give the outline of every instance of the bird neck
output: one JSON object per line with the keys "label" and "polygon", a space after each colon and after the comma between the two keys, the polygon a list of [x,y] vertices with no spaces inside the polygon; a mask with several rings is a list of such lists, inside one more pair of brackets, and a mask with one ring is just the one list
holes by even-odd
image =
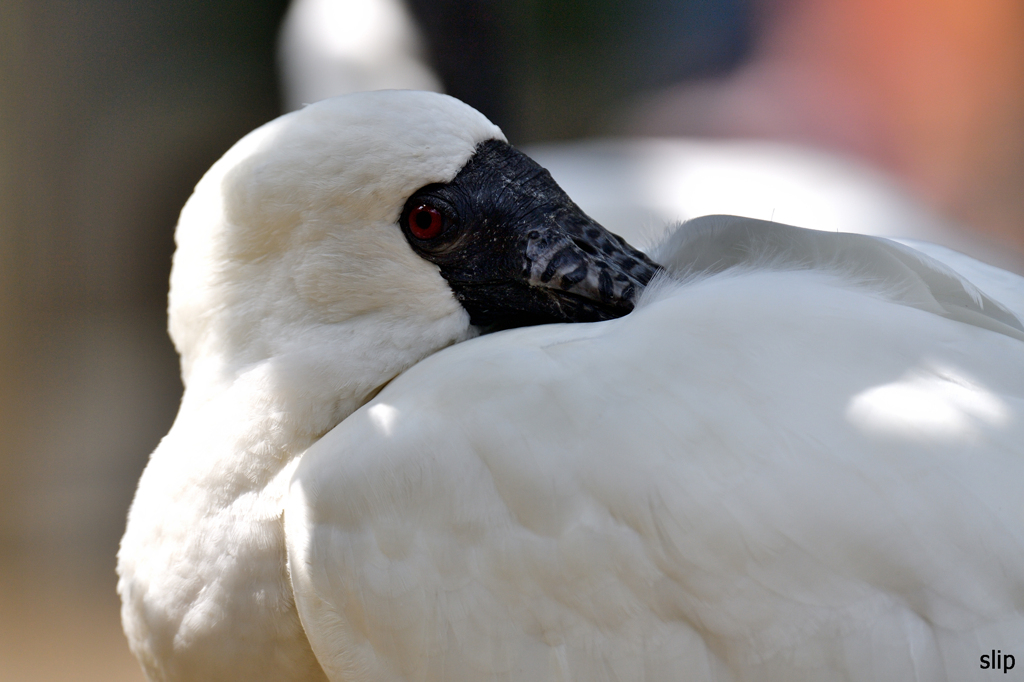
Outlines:
{"label": "bird neck", "polygon": [[[369,399],[391,378],[429,354],[473,334],[466,313],[417,328],[377,319],[330,330],[307,329],[302,335],[305,345],[278,343],[270,356],[235,366],[213,358],[194,365],[176,422],[153,455],[141,479],[119,554],[119,589],[123,602],[122,616],[131,647],[154,679],[190,679],[309,680],[322,678],[296,614],[286,567],[286,548],[282,515],[292,470],[309,446]],[[243,653],[232,647],[235,641],[252,644]]]}
{"label": "bird neck", "polygon": [[394,377],[432,353],[477,333],[460,307],[454,314],[411,320],[379,314],[365,315],[337,324],[312,326],[245,348],[245,352],[230,355],[211,353],[203,360],[191,364],[176,429],[196,430],[195,422],[206,423],[211,414],[220,415],[208,426],[231,440],[220,454],[241,464],[241,450],[258,441],[266,459],[282,465],[299,454],[371,398]]}

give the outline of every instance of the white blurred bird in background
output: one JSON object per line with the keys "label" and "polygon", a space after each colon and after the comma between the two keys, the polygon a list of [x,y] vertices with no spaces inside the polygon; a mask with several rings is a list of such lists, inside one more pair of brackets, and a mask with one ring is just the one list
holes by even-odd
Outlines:
{"label": "white blurred bird in background", "polygon": [[301,0],[291,5],[282,25],[279,44],[283,99],[288,110],[344,93],[385,89],[441,90],[440,81],[426,62],[423,37],[401,0],[338,1],[334,0]]}

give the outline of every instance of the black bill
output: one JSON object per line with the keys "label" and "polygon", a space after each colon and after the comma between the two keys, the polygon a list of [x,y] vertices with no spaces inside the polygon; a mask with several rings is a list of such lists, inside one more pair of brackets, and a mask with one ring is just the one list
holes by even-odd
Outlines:
{"label": "black bill", "polygon": [[660,267],[616,235],[604,229],[579,209],[541,166],[504,142],[493,140],[480,144],[472,158],[449,184],[424,186],[407,201],[400,223],[411,246],[424,258],[436,264],[475,325],[503,328],[555,322],[595,321],[619,317],[631,311],[641,291]]}

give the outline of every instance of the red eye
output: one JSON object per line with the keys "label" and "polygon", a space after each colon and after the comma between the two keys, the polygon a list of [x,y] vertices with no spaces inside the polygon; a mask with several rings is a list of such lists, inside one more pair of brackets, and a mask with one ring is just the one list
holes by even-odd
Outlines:
{"label": "red eye", "polygon": [[423,240],[432,239],[440,234],[444,225],[444,220],[442,214],[435,208],[429,205],[423,204],[412,209],[409,213],[407,219],[408,227],[411,233],[417,238]]}

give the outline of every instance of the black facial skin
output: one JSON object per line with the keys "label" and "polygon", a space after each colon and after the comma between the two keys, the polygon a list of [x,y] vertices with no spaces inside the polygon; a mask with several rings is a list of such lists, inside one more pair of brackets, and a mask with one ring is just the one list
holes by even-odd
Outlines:
{"label": "black facial skin", "polygon": [[[436,264],[475,325],[496,329],[556,322],[583,322],[617,318],[631,311],[639,294],[660,267],[584,214],[558,186],[544,168],[503,141],[491,140],[481,143],[470,160],[450,183],[424,186],[408,199],[399,223],[412,248],[423,258]],[[443,226],[437,237],[418,239],[409,227],[410,213],[424,205],[437,209],[443,217]]]}

